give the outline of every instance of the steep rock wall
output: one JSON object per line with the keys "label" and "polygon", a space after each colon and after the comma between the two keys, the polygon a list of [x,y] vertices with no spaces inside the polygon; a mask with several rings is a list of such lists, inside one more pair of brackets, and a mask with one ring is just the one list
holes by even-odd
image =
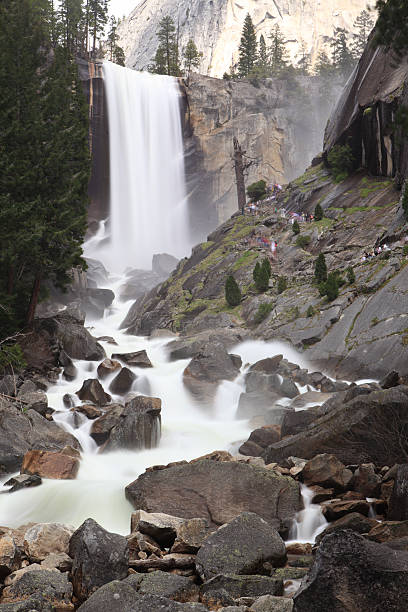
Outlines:
{"label": "steep rock wall", "polygon": [[202,0],[144,0],[138,5],[127,19],[122,22],[118,30],[120,38],[119,44],[124,48],[128,67],[145,69],[154,56],[157,46],[157,32],[159,20],[169,14],[179,26],[180,46],[185,46],[189,38],[193,38],[204,55],[199,72],[212,76],[221,77],[237,59],[237,51],[245,17],[248,12],[253,20],[258,37],[262,34],[267,38],[275,24],[279,24],[288,43],[288,49],[293,61],[300,60],[300,49],[303,42],[314,61],[322,48],[328,48],[329,39],[332,35],[334,27],[343,27],[352,32],[355,17],[367,6],[367,0],[339,0],[335,3],[318,0],[255,0],[210,0],[206,3]]}

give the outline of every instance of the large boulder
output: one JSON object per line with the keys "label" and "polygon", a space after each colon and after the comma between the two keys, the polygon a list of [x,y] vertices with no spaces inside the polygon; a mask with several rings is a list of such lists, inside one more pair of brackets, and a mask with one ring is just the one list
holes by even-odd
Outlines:
{"label": "large boulder", "polygon": [[101,384],[98,379],[86,379],[83,384],[80,390],[75,393],[81,400],[85,401],[89,401],[99,406],[103,406],[107,404],[111,401],[110,395],[105,392]]}
{"label": "large boulder", "polygon": [[113,393],[117,395],[124,395],[130,391],[132,387],[133,383],[137,377],[129,368],[123,367],[111,383],[108,389]]}
{"label": "large boulder", "polygon": [[151,362],[145,350],[135,351],[137,352],[123,353],[118,353],[112,354],[112,359],[122,361],[129,366],[143,368],[148,368],[153,367]]}
{"label": "large boulder", "polygon": [[60,452],[53,452],[37,450],[33,450],[26,453],[22,461],[21,473],[39,476],[43,478],[56,479],[75,479],[79,471],[80,463],[79,458]]}
{"label": "large boulder", "polygon": [[376,519],[369,518],[357,512],[352,512],[330,523],[323,532],[317,535],[316,540],[316,544],[320,544],[321,540],[327,535],[336,531],[348,529],[361,534],[367,534],[377,523]]}
{"label": "large boulder", "polygon": [[0,580],[3,580],[6,576],[19,568],[21,555],[19,550],[12,536],[8,534],[0,535]]}
{"label": "large boulder", "polygon": [[303,480],[307,484],[319,485],[328,488],[334,488],[340,490],[346,490],[353,477],[353,473],[344,466],[334,455],[325,454],[321,454],[316,456],[311,460],[307,462],[303,468],[302,473]]}
{"label": "large boulder", "polygon": [[123,581],[129,584],[139,593],[147,593],[181,602],[198,601],[198,587],[192,582],[191,578],[186,577],[161,571],[156,571],[146,574],[132,574]]}
{"label": "large boulder", "polygon": [[219,574],[204,583],[201,587],[200,591],[203,600],[217,602],[219,594],[227,593],[233,600],[243,597],[251,597],[256,598],[265,594],[278,595],[283,595],[283,579],[268,576],[256,575]]}
{"label": "large boulder", "polygon": [[143,474],[136,480],[126,487],[126,496],[135,508],[151,512],[168,512],[175,516],[186,518],[205,518],[213,525],[223,525],[242,512],[254,512],[274,526],[279,527],[282,521],[290,521],[301,507],[299,484],[291,478],[279,475],[270,470],[238,462],[218,462],[207,459],[188,464],[179,465],[156,471],[150,471]]}
{"label": "large boulder", "polygon": [[398,466],[396,475],[389,503],[389,508],[387,516],[388,520],[397,521],[403,521],[408,520],[408,465],[406,463]]}
{"label": "large boulder", "polygon": [[138,510],[131,515],[131,531],[141,533],[151,537],[163,547],[172,547],[172,552],[179,553],[196,553],[206,538],[213,530],[206,519],[198,518],[187,519],[168,515],[161,513],[149,513],[142,510]]}
{"label": "large boulder", "polygon": [[57,340],[67,355],[73,359],[90,360],[88,361],[100,360],[105,357],[105,352],[102,346],[95,340],[84,326],[73,317],[65,314],[61,314],[54,317],[39,320],[36,324],[36,328],[46,333],[53,339]]}
{"label": "large boulder", "polygon": [[[72,595],[72,586],[68,579],[67,573],[63,574],[57,571],[40,569],[42,570],[32,571],[22,574],[20,578],[14,580],[11,585],[6,587],[3,591],[1,599],[1,604],[10,604],[28,599],[33,595],[39,595],[44,603],[44,607],[37,608],[42,611],[48,609],[48,605],[52,606],[52,610],[63,610],[68,612],[74,610],[74,606],[71,601]],[[32,607],[27,610],[33,610]]]}
{"label": "large boulder", "polygon": [[177,266],[179,260],[173,256],[164,252],[159,254],[154,254],[152,260],[152,271],[164,279],[168,277],[171,273]]}
{"label": "large boulder", "polygon": [[128,570],[128,547],[126,538],[120,535],[111,533],[102,528],[92,519],[87,519],[72,535],[69,546],[69,555],[73,558],[72,575],[72,581],[75,595],[81,601],[86,599],[101,586],[113,580],[121,580],[127,576]]}
{"label": "large boulder", "polygon": [[68,553],[70,539],[73,533],[73,529],[66,525],[55,523],[39,523],[29,528],[26,532],[24,538],[24,550],[27,556],[33,561],[43,561],[49,554],[56,553]]}
{"label": "large boulder", "polygon": [[243,512],[207,538],[198,552],[196,559],[196,568],[202,580],[208,580],[221,573],[230,574],[267,574],[269,570],[263,565],[267,563],[277,567],[283,565],[286,560],[286,550],[284,542],[277,531],[263,519],[254,513]]}
{"label": "large boulder", "polygon": [[264,449],[269,445],[279,440],[280,436],[276,426],[265,426],[252,431],[247,441],[239,447],[239,454],[250,456],[260,456]]}
{"label": "large boulder", "polygon": [[379,496],[381,487],[381,477],[376,473],[374,463],[361,464],[354,473],[352,485],[354,490],[362,494],[363,497],[376,498]]}
{"label": "large boulder", "polygon": [[408,552],[393,551],[382,545],[366,540],[363,536],[348,530],[341,530],[326,536],[322,541],[316,554],[315,561],[308,576],[294,597],[294,611],[333,612],[377,610],[398,611],[408,609]]}
{"label": "large boulder", "polygon": [[221,343],[214,342],[206,345],[201,351],[196,354],[185,369],[183,375],[184,384],[191,393],[200,399],[206,399],[213,396],[216,390],[218,383],[222,380],[233,380],[238,376],[241,364],[240,359],[227,353],[227,351]]}
{"label": "large boulder", "polygon": [[408,387],[402,385],[386,390],[377,390],[365,395],[360,395],[348,402],[335,407],[326,414],[318,418],[302,432],[270,445],[263,454],[266,463],[279,462],[290,456],[296,456],[310,459],[318,453],[331,453],[346,464],[373,463],[377,465],[390,465],[404,462],[406,456],[407,444],[401,436],[401,432],[408,424]]}
{"label": "large boulder", "polygon": [[91,428],[90,434],[97,444],[101,445],[107,441],[110,431],[120,422],[120,418],[125,406],[118,404],[112,404],[106,407],[106,412],[94,421]]}
{"label": "large boulder", "polygon": [[160,417],[161,407],[161,399],[142,396],[137,396],[126,403],[124,408],[121,412],[117,422],[110,431],[109,436],[102,450],[103,452],[121,449],[131,449],[135,450],[139,449],[156,447],[160,439],[161,423]]}
{"label": "large boulder", "polygon": [[98,366],[97,371],[98,377],[102,379],[118,370],[120,370],[121,366],[119,362],[115,360],[106,358]]}

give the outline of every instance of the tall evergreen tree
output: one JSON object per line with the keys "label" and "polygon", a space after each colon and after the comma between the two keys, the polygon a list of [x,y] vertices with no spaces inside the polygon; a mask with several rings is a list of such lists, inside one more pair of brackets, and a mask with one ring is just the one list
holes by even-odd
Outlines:
{"label": "tall evergreen tree", "polygon": [[376,34],[375,39],[377,44],[385,45],[394,49],[399,55],[408,48],[408,3],[403,0],[377,0],[376,7],[379,12],[379,16],[376,25]]}
{"label": "tall evergreen tree", "polygon": [[193,68],[199,68],[203,54],[202,52],[199,52],[194,41],[190,38],[187,44],[183,50],[183,65],[185,74],[189,77],[191,72]]}
{"label": "tall evergreen tree", "polygon": [[252,72],[257,62],[258,54],[257,47],[257,43],[254,25],[250,16],[249,12],[245,18],[240,42],[239,51],[238,73],[241,78],[249,76]]}
{"label": "tall evergreen tree", "polygon": [[314,69],[315,74],[325,79],[331,76],[334,68],[326,51],[321,50],[318,55],[316,63]]}
{"label": "tall evergreen tree", "polygon": [[352,53],[355,60],[358,61],[364,51],[367,41],[369,35],[374,26],[374,21],[367,10],[363,10],[357,17],[354,23],[354,26],[358,33],[354,35],[354,39],[352,43]]}
{"label": "tall evergreen tree", "polygon": [[332,62],[335,69],[345,77],[349,75],[355,62],[353,55],[348,46],[348,36],[346,30],[343,28],[335,28],[331,44],[332,50]]}
{"label": "tall evergreen tree", "polygon": [[92,57],[96,57],[96,48],[98,39],[103,33],[108,20],[108,0],[88,0],[89,22],[88,28],[89,26],[90,37],[92,40]]}
{"label": "tall evergreen tree", "polygon": [[256,67],[256,75],[262,78],[269,76],[270,70],[269,59],[269,55],[265,39],[262,33],[259,40],[258,57]]}
{"label": "tall evergreen tree", "polygon": [[59,19],[59,28],[57,28],[60,34],[62,40],[62,44],[67,48],[69,52],[73,54],[77,53],[82,45],[82,40],[83,34],[81,29],[83,22],[82,0],[60,0]]}
{"label": "tall evergreen tree", "polygon": [[287,67],[289,63],[288,54],[286,47],[286,43],[282,32],[278,24],[276,24],[273,29],[269,37],[270,40],[269,57],[272,74],[278,74]]}
{"label": "tall evergreen tree", "polygon": [[117,22],[115,17],[111,16],[108,33],[107,40],[108,57],[110,61],[118,64],[124,66],[125,64],[125,57],[123,49],[117,44],[119,37],[117,33],[118,22]]}
{"label": "tall evergreen tree", "polygon": [[169,16],[164,16],[159,23],[159,28],[156,33],[159,40],[159,44],[151,68],[152,71],[159,74],[166,74],[170,76],[180,76],[181,72],[180,70],[179,59],[178,38],[175,25],[173,19]]}
{"label": "tall evergreen tree", "polygon": [[310,54],[308,53],[305,41],[302,38],[300,48],[300,58],[297,64],[297,68],[301,71],[301,73],[306,75],[310,73],[311,61]]}

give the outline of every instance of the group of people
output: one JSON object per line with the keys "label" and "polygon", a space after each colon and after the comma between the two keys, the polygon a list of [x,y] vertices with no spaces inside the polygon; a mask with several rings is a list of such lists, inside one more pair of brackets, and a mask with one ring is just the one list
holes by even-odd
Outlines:
{"label": "group of people", "polygon": [[368,261],[384,252],[389,251],[390,249],[387,244],[384,243],[381,247],[381,245],[375,247],[370,251],[369,252],[365,251],[362,256],[361,259],[362,262]]}

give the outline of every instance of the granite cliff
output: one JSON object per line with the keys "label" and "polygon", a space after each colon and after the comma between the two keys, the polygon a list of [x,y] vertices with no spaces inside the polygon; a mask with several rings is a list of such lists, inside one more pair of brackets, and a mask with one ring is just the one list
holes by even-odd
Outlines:
{"label": "granite cliff", "polygon": [[366,0],[339,0],[335,3],[329,2],[294,0],[216,0],[205,3],[200,0],[191,0],[180,2],[173,0],[145,0],[138,5],[127,19],[122,22],[118,30],[120,38],[119,43],[124,49],[128,67],[143,69],[151,62],[157,47],[156,31],[160,20],[163,16],[170,15],[179,27],[181,47],[185,45],[189,38],[193,38],[204,55],[200,68],[201,73],[216,77],[222,77],[223,73],[229,70],[232,61],[236,61],[238,47],[244,19],[248,12],[252,17],[258,36],[262,34],[267,37],[275,24],[279,24],[287,41],[291,57],[294,62],[300,59],[300,49],[303,41],[314,62],[321,48],[326,48],[335,27],[343,27],[352,32],[354,22],[357,16],[367,5]]}

